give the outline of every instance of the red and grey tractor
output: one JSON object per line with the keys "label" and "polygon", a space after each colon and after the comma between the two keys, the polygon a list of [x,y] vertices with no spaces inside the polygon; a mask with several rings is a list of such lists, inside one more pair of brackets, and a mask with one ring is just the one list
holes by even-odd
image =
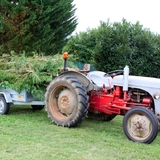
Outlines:
{"label": "red and grey tractor", "polygon": [[106,73],[105,72],[97,71],[88,72],[83,71],[82,73],[78,71],[67,71],[65,68],[66,66],[67,54],[64,54],[65,63],[64,67],[64,72],[62,73],[52,81],[50,83],[47,88],[45,95],[45,103],[47,112],[53,123],[59,126],[68,127],[74,127],[81,123],[85,118],[87,116],[96,119],[106,121],[110,121],[117,115],[123,115],[123,128],[124,132],[128,139],[136,142],[147,143],[151,143],[156,137],[158,133],[158,129],[160,117],[160,79],[156,78],[137,76],[133,76],[129,75],[129,67],[127,66],[122,70],[117,70]]}

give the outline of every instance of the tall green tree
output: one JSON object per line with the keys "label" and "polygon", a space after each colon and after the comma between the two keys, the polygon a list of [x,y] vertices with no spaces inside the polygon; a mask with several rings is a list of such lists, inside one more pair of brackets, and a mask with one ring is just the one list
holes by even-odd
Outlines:
{"label": "tall green tree", "polygon": [[130,67],[130,74],[135,75],[145,76],[160,77],[159,67],[160,67],[159,63],[160,59],[160,52],[158,43],[159,41],[159,36],[153,33],[148,29],[144,28],[143,27],[139,22],[136,22],[136,24],[132,24],[123,19],[122,22],[116,22],[112,24],[108,22],[106,23],[102,22],[99,28],[96,36],[97,38],[97,42],[94,52],[95,50],[95,67],[99,70],[107,71],[112,70],[119,69],[123,69],[124,66],[127,65]]}
{"label": "tall green tree", "polygon": [[58,53],[56,52],[61,52],[62,48],[65,44],[69,35],[75,30],[77,24],[77,20],[74,15],[76,10],[73,4],[73,0],[32,0],[1,0],[0,5],[0,41],[1,51],[3,48],[3,52],[8,52],[12,50],[18,52],[18,53],[22,51],[30,52],[34,51],[35,52],[42,52],[47,55],[52,55]]}
{"label": "tall green tree", "polygon": [[63,52],[67,51],[68,52],[70,53],[68,54],[73,54],[75,60],[79,61],[83,63],[93,63],[94,59],[93,61],[94,50],[96,43],[96,35],[95,37],[94,32],[96,32],[96,30],[91,30],[89,29],[85,32],[80,32],[80,33],[73,36],[72,36],[65,46],[64,45]]}

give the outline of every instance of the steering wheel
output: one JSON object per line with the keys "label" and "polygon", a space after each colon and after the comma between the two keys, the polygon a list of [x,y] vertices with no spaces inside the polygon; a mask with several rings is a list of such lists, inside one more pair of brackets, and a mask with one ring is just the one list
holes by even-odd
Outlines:
{"label": "steering wheel", "polygon": [[118,75],[122,75],[124,71],[122,70],[115,70],[108,72],[104,75],[107,76],[111,76],[112,77]]}

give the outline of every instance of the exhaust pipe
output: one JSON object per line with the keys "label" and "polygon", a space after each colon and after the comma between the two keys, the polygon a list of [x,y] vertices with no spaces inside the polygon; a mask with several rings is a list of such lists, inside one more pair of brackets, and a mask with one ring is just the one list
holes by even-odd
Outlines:
{"label": "exhaust pipe", "polygon": [[125,66],[124,71],[123,84],[123,91],[128,91],[128,81],[129,71],[129,67],[127,66]]}

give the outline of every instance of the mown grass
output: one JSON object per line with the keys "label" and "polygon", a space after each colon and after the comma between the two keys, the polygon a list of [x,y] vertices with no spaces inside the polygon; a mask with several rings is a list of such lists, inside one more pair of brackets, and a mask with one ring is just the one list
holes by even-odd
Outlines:
{"label": "mown grass", "polygon": [[5,160],[72,160],[130,160],[128,159],[137,160],[160,160],[160,133],[157,137],[153,143],[149,144],[144,144],[132,142],[127,139],[123,132],[122,123],[123,116],[118,116],[110,122],[104,122],[92,120],[86,118],[84,122],[79,126],[75,128],[67,128],[59,127],[51,123],[50,119],[47,117],[47,113],[44,110],[40,111],[34,111],[28,106],[18,107],[20,106],[12,106],[10,111],[8,115],[0,116],[0,159]]}

